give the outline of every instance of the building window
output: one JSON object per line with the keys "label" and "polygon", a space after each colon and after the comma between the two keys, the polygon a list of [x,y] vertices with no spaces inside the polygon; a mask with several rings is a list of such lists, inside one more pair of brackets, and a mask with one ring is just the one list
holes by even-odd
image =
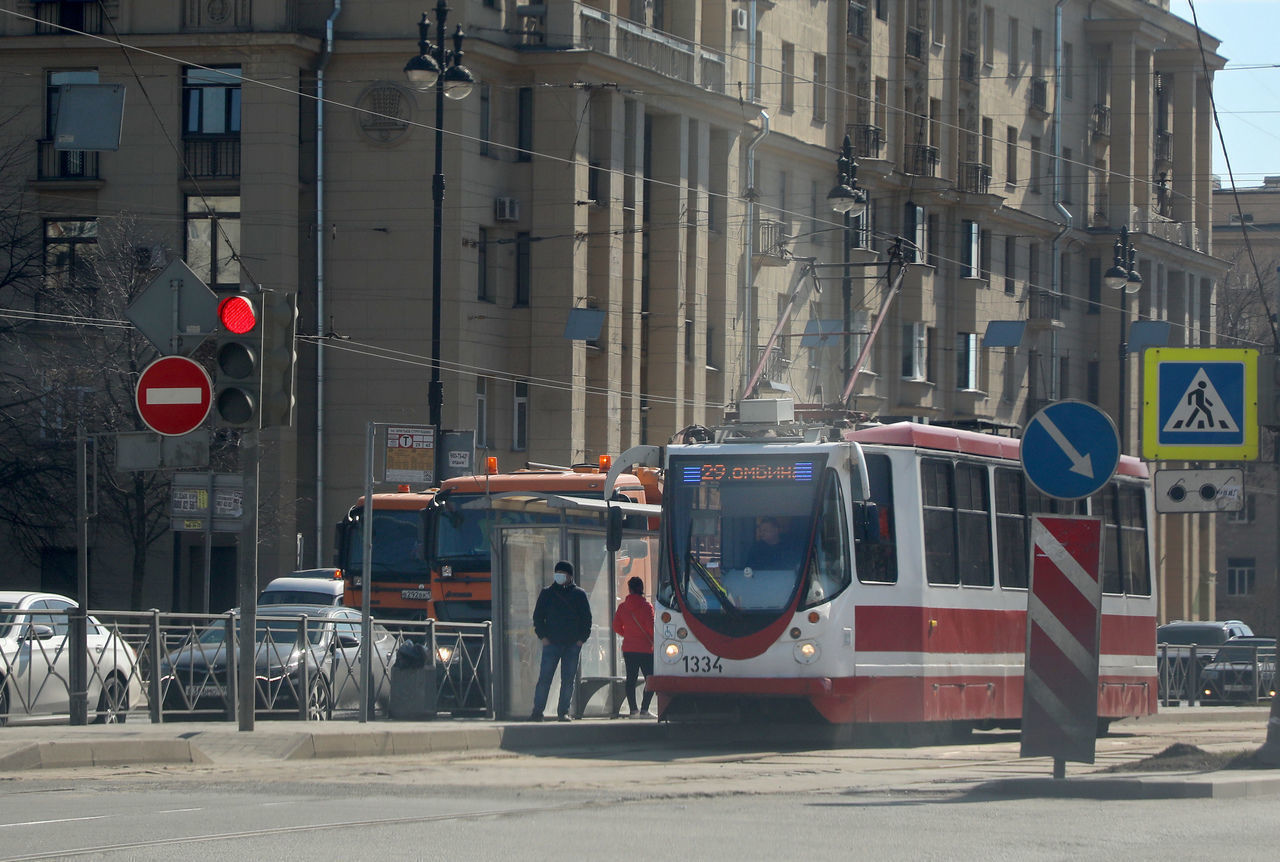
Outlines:
{"label": "building window", "polygon": [[99,83],[97,70],[52,71],[46,74],[46,90],[45,135],[39,146],[40,152],[39,178],[97,178],[97,152],[77,150],[58,150],[53,148],[62,89],[63,85]]}
{"label": "building window", "polygon": [[957,389],[964,390],[978,390],[982,388],[979,384],[979,337],[977,333],[971,333],[959,332],[957,336],[956,346],[957,356]]}
{"label": "building window", "polygon": [[1017,18],[1010,17],[1008,23],[1008,66],[1007,75],[1011,77],[1016,76],[1019,63],[1018,40],[1018,35],[1019,23]]}
{"label": "building window", "polygon": [[822,123],[826,122],[827,104],[827,61],[825,56],[821,54],[814,54],[813,107],[813,119],[815,123]]}
{"label": "building window", "polygon": [[1086,371],[1087,376],[1086,383],[1086,400],[1095,405],[1099,403],[1100,399],[1100,362],[1096,360],[1091,360],[1087,362]]}
{"label": "building window", "polygon": [[479,155],[488,156],[494,155],[491,150],[492,134],[492,100],[491,85],[482,82],[479,86]]}
{"label": "building window", "polygon": [[490,292],[488,257],[488,248],[489,234],[487,228],[482,227],[478,228],[476,274],[477,279],[476,296],[477,301],[492,302],[493,298]]}
{"label": "building window", "polygon": [[906,202],[904,209],[903,234],[910,242],[910,246],[904,249],[903,259],[908,262],[924,262],[927,251],[927,222],[924,207],[911,202]]}
{"label": "building window", "polygon": [[95,219],[51,219],[44,222],[44,286],[47,291],[62,292],[91,290],[97,287],[94,262],[98,254],[97,224]]}
{"label": "building window", "polygon": [[533,112],[534,108],[533,89],[529,87],[522,87],[518,93],[517,142],[517,161],[531,161],[533,148]]}
{"label": "building window", "polygon": [[1062,49],[1062,78],[1060,83],[1062,88],[1062,94],[1064,98],[1069,99],[1073,98],[1073,45],[1069,42],[1063,42]]}
{"label": "building window", "polygon": [[487,431],[488,425],[488,412],[487,397],[488,379],[483,377],[477,377],[475,388],[475,447],[480,448],[488,448],[489,444]]}
{"label": "building window", "polygon": [[931,266],[937,268],[940,264],[939,250],[941,246],[939,239],[940,223],[940,217],[936,214],[928,214],[926,221],[925,246],[926,250],[926,262]]}
{"label": "building window", "polygon": [[884,21],[888,21],[888,8],[889,0],[875,0],[875,17],[879,20]]}
{"label": "building window", "polygon": [[1059,259],[1060,263],[1059,271],[1060,275],[1059,287],[1060,293],[1060,308],[1065,309],[1070,308],[1071,302],[1071,291],[1070,287],[1073,283],[1070,268],[1070,258],[1067,252],[1062,252]]}
{"label": "building window", "polygon": [[1227,523],[1243,524],[1251,523],[1254,521],[1256,512],[1256,498],[1254,494],[1246,492],[1244,496],[1244,504],[1240,510],[1236,511],[1229,511],[1225,513]]}
{"label": "building window", "polygon": [[1072,149],[1063,147],[1061,161],[1061,187],[1062,203],[1070,205],[1073,201],[1073,187],[1074,183]]}
{"label": "building window", "polygon": [[240,285],[240,264],[237,256],[240,246],[240,196],[187,196],[186,203],[185,262],[210,288],[238,289]]}
{"label": "building window", "polygon": [[1006,294],[1013,296],[1016,292],[1016,256],[1017,246],[1016,237],[1006,235],[1004,245],[1004,290]]}
{"label": "building window", "polygon": [[1089,264],[1088,299],[1086,313],[1095,315],[1100,314],[1102,296],[1101,292],[1102,272],[1101,258],[1090,258]]}
{"label": "building window", "polygon": [[529,232],[519,232],[516,236],[515,284],[514,301],[514,307],[529,307],[531,300],[531,283],[532,279],[531,256],[531,236]]}
{"label": "building window", "polygon": [[982,54],[983,52],[983,65],[987,68],[993,67],[994,63],[995,31],[995,9],[990,6],[984,7]]}
{"label": "building window", "polygon": [[902,324],[901,367],[901,375],[904,379],[919,381],[926,379],[928,355],[928,331],[925,323],[921,322]]}
{"label": "building window", "polygon": [[706,368],[711,371],[720,371],[719,366],[715,356],[715,330],[713,325],[709,322],[706,327]]}
{"label": "building window", "polygon": [[931,37],[933,44],[943,45],[945,34],[945,0],[933,0],[932,5]]}
{"label": "building window", "polygon": [[780,110],[791,113],[794,107],[795,61],[795,46],[789,43],[783,42],[781,52],[781,85]]}
{"label": "building window", "polygon": [[1016,127],[1008,126],[1006,130],[1006,184],[1010,186],[1016,186],[1018,177],[1018,131]]}
{"label": "building window", "polygon": [[1042,167],[1041,138],[1033,136],[1030,140],[1031,151],[1030,155],[1031,159],[1031,167],[1029,177],[1029,191],[1037,194],[1041,193]]}
{"label": "building window", "polygon": [[1254,593],[1256,578],[1256,560],[1252,558],[1227,558],[1227,596],[1247,596]]}
{"label": "building window", "polygon": [[1040,244],[1034,242],[1029,245],[1028,256],[1028,285],[1033,287],[1040,286]]}
{"label": "building window", "polygon": [[1011,403],[1015,401],[1018,393],[1018,378],[1016,372],[1016,347],[1007,347],[1004,351],[1004,361],[1002,377],[1002,386],[1001,399],[1006,403]]}
{"label": "building window", "polygon": [[183,136],[218,135],[239,135],[241,128],[241,69],[237,66],[212,69],[184,68],[183,115]]}
{"label": "building window", "polygon": [[979,238],[979,277],[986,281],[989,285],[991,277],[992,239],[992,235],[991,231],[981,231]]}
{"label": "building window", "polygon": [[1059,357],[1057,398],[1062,399],[1071,397],[1070,380],[1070,361],[1069,356],[1064,355]]}
{"label": "building window", "polygon": [[528,381],[516,381],[514,385],[513,416],[513,440],[512,449],[516,451],[523,451],[528,448],[529,386]]}
{"label": "building window", "polygon": [[981,240],[979,226],[975,221],[965,219],[961,223],[961,276],[968,278],[980,278]]}

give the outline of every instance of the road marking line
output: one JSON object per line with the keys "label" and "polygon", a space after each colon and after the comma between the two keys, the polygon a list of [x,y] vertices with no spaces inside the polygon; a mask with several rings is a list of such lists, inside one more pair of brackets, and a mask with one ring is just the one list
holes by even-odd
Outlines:
{"label": "road marking line", "polygon": [[0,824],[0,828],[8,828],[26,826],[38,826],[64,823],[89,821],[101,819],[106,819],[107,815],[98,815],[94,816],[48,820],[29,821],[5,824]]}

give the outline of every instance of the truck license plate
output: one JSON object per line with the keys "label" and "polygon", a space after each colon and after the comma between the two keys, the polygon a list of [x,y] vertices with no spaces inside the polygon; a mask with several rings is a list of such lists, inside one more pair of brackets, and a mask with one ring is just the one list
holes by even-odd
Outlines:
{"label": "truck license plate", "polygon": [[406,589],[401,592],[402,599],[409,600],[418,600],[429,601],[431,598],[431,590]]}

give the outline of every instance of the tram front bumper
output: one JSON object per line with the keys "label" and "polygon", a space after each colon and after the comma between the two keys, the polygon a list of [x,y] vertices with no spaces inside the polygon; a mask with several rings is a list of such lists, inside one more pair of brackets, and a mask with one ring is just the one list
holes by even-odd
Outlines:
{"label": "tram front bumper", "polygon": [[664,694],[696,693],[701,694],[737,694],[810,697],[833,694],[832,680],[827,677],[801,678],[778,678],[774,677],[752,678],[726,678],[710,676],[686,676],[656,675],[645,681],[649,690]]}

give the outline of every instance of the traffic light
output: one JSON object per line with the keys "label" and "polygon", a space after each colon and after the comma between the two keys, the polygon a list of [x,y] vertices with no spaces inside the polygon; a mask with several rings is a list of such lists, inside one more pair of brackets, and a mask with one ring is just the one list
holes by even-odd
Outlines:
{"label": "traffic light", "polygon": [[241,428],[257,427],[259,419],[262,337],[259,298],[257,294],[236,293],[223,298],[217,307],[218,327],[215,339],[215,365],[214,406],[215,420],[218,425]]}
{"label": "traffic light", "polygon": [[259,295],[262,300],[262,356],[261,427],[293,425],[295,399],[294,389],[296,358],[295,339],[297,318],[296,295],[273,291],[266,291]]}
{"label": "traffic light", "polygon": [[1260,426],[1274,430],[1280,430],[1280,354],[1264,353],[1258,356],[1258,417]]}

